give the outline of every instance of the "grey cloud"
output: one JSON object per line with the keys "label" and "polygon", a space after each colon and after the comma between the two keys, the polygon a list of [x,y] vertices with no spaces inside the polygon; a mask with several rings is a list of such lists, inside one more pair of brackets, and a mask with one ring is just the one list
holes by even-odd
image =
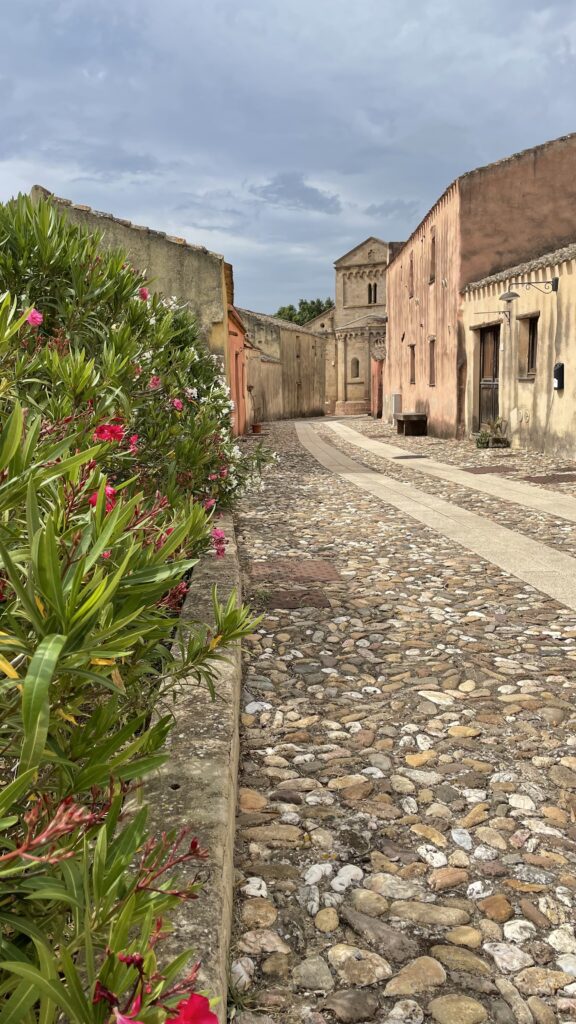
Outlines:
{"label": "grey cloud", "polygon": [[254,195],[270,204],[296,209],[314,211],[329,214],[341,213],[342,205],[338,196],[306,184],[303,174],[293,172],[277,173],[266,185],[257,186],[252,184],[249,191]]}
{"label": "grey cloud", "polygon": [[413,220],[416,218],[420,210],[420,203],[416,200],[391,199],[378,204],[371,204],[365,208],[364,213],[369,216],[377,218],[406,217]]}
{"label": "grey cloud", "polygon": [[333,287],[332,262],[370,233],[404,238],[450,182],[463,171],[573,130],[576,75],[576,8],[573,0],[484,0],[471,5],[455,0],[415,0],[403,7],[394,0],[290,0],[121,0],[21,0],[3,5],[0,53],[0,200],[39,181],[57,193],[208,246],[234,262],[239,303],[268,311],[302,296],[328,293]]}

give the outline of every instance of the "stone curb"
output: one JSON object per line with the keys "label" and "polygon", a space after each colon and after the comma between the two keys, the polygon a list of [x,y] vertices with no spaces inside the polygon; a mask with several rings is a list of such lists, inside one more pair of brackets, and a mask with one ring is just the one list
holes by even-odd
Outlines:
{"label": "stone curb", "polygon": [[[168,959],[191,947],[202,964],[197,988],[221,999],[215,1010],[222,1024],[226,1021],[229,946],[232,922],[234,868],[233,863],[239,746],[238,728],[242,674],[240,645],[238,643],[218,667],[215,702],[211,701],[206,689],[191,680],[185,680],[175,702],[169,706],[177,718],[168,742],[169,760],[146,786],[146,798],[151,807],[150,831],[187,828],[210,853],[207,862],[195,862],[179,876],[183,883],[190,883],[196,874],[204,883],[198,900],[183,901],[170,916],[171,935],[159,948],[160,957]],[[206,556],[194,570],[182,615],[212,624],[211,587],[217,586],[221,602],[235,587],[239,603],[241,599],[241,578],[232,516],[224,515],[217,523],[225,532],[228,543],[224,559]]]}

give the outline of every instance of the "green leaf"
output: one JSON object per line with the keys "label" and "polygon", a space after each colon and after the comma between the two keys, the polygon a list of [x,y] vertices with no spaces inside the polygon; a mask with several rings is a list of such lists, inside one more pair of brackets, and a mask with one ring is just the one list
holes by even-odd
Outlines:
{"label": "green leaf", "polygon": [[37,766],[45,746],[49,726],[50,710],[49,689],[58,660],[67,638],[61,635],[53,634],[42,640],[31,662],[26,676],[23,682],[22,703],[22,717],[24,736],[19,765],[19,775]]}
{"label": "green leaf", "polygon": [[8,419],[0,437],[0,472],[6,469],[19,447],[21,439],[23,427],[23,414],[20,404],[17,402],[14,407],[13,411]]}
{"label": "green leaf", "polygon": [[[35,991],[37,999],[43,993],[55,1002],[59,1009],[70,1015],[72,1021],[78,1021],[75,1004],[69,997],[65,988],[57,978],[45,978],[39,970],[33,966],[14,961],[1,961],[0,968],[8,972],[21,977],[29,983]],[[89,1018],[83,1018],[89,1024]]]}
{"label": "green leaf", "polygon": [[35,773],[35,769],[31,769],[20,773],[19,776],[6,786],[0,793],[0,814],[3,814],[14,806],[27,791],[34,781]]}
{"label": "green leaf", "polygon": [[28,980],[22,980],[17,986],[8,999],[2,1003],[2,1010],[0,1013],[0,1024],[21,1024],[23,1016],[26,1012],[38,999],[38,993],[30,984]]}

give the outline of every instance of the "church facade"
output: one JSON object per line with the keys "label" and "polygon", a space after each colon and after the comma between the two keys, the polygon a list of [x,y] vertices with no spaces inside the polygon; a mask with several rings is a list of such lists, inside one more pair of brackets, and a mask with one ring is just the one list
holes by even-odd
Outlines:
{"label": "church facade", "polygon": [[306,329],[324,337],[326,345],[326,414],[358,415],[371,412],[371,378],[374,362],[381,362],[386,356],[386,274],[388,264],[401,247],[403,243],[389,243],[371,236],[335,261],[335,306],[306,325]]}

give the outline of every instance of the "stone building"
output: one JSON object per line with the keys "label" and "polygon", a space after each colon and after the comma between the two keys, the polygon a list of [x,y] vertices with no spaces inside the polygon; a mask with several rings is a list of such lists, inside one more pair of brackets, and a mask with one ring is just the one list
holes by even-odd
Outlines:
{"label": "stone building", "polygon": [[[576,310],[576,243],[469,284],[463,294],[463,322],[468,372],[465,407],[467,432],[477,431],[487,422],[502,416],[514,446],[529,446],[573,459],[576,451],[576,340],[574,333]],[[515,296],[505,301],[501,295]]]}
{"label": "stone building", "polygon": [[306,328],[326,339],[326,411],[338,415],[353,415],[367,413],[370,409],[371,381],[371,353],[376,353],[382,359],[385,351],[386,327],[386,268],[394,253],[401,247],[401,243],[389,243],[374,237],[370,237],[335,261],[335,307],[306,324]]}
{"label": "stone building", "polygon": [[242,433],[245,426],[247,401],[244,341],[240,318],[233,310],[233,278],[231,265],[225,263],[224,258],[199,245],[192,245],[185,240],[93,209],[56,196],[41,186],[35,185],[31,192],[32,200],[49,199],[58,210],[74,223],[101,234],[104,246],[124,248],[135,267],[147,275],[153,289],[188,305],[195,317],[200,335],[212,352],[220,357],[235,405],[234,424],[235,433]]}
{"label": "stone building", "polygon": [[470,392],[466,342],[461,310],[461,293],[467,284],[570,243],[576,236],[576,133],[533,148],[465,174],[454,181],[426,215],[401,250],[392,256],[387,273],[387,356],[384,366],[384,417],[391,420],[395,411],[415,412],[427,415],[429,433],[449,437],[463,434],[467,421],[466,398]]}
{"label": "stone building", "polygon": [[237,310],[246,329],[248,340],[252,348],[248,353],[247,366],[247,382],[253,404],[253,416],[261,422],[296,417],[315,416],[324,414],[325,392],[325,346],[324,339],[311,332],[307,328],[276,317],[244,309]]}

